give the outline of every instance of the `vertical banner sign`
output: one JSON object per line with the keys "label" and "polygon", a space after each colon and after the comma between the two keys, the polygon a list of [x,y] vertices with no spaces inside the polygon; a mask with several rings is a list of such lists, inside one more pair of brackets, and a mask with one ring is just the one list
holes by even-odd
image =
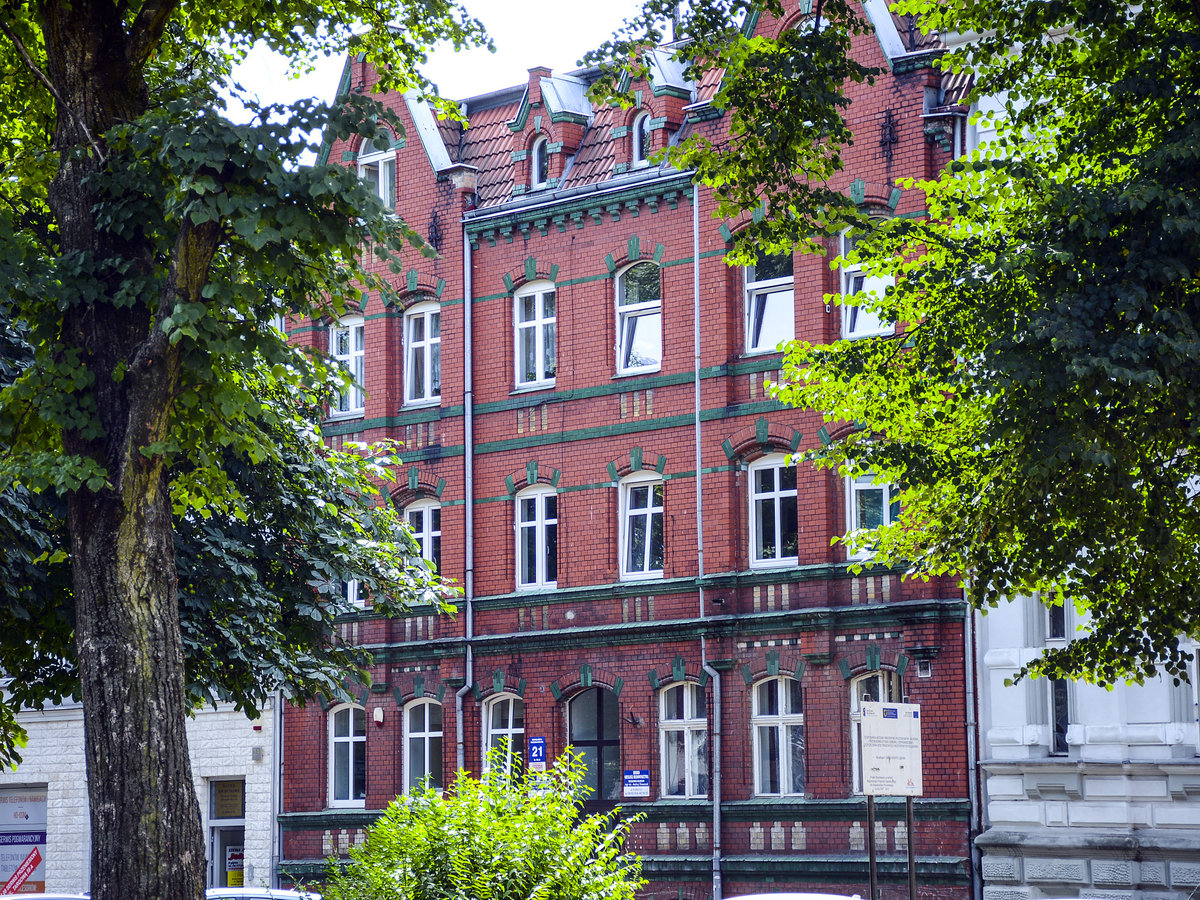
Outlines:
{"label": "vertical banner sign", "polygon": [[863,701],[860,705],[861,715],[861,758],[864,794],[871,796],[923,796],[921,735],[919,705],[912,704]]}
{"label": "vertical banner sign", "polygon": [[528,744],[528,769],[533,772],[546,772],[546,737],[530,737]]}
{"label": "vertical banner sign", "polygon": [[0,788],[0,881],[3,885],[0,894],[45,892],[45,854],[47,819],[47,794],[45,786],[15,788]]}

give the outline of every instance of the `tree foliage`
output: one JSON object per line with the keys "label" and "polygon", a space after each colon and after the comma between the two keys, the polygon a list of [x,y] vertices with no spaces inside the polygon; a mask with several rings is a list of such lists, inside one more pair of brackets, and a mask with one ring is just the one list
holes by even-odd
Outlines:
{"label": "tree foliage", "polygon": [[918,13],[926,30],[977,35],[941,63],[975,72],[975,98],[998,98],[978,124],[997,131],[996,142],[950,166],[941,178],[916,185],[928,196],[928,219],[885,221],[856,251],[864,265],[899,278],[884,297],[864,301],[889,321],[907,323],[897,335],[825,346],[799,345],[790,354],[780,398],[826,411],[831,420],[856,424],[819,461],[901,485],[903,513],[890,527],[871,537],[881,561],[908,561],[914,574],[964,573],[972,602],[984,609],[1017,594],[1039,594],[1047,604],[1072,603],[1085,617],[1080,636],[1027,667],[1033,672],[1098,681],[1186,673],[1187,654],[1178,636],[1200,637],[1196,614],[1200,574],[1200,511],[1195,502],[1200,462],[1200,8],[1175,0],[1001,3],[996,0],[904,1],[900,11]]}
{"label": "tree foliage", "polygon": [[632,900],[641,885],[639,858],[623,849],[633,820],[620,820],[618,811],[582,816],[582,804],[591,788],[585,787],[586,765],[568,751],[547,773],[505,773],[501,758],[493,750],[492,765],[478,780],[461,771],[446,792],[432,788],[396,798],[369,831],[364,845],[351,849],[349,867],[331,864],[331,881],[323,891],[332,900],[445,900],[468,897],[477,900]]}

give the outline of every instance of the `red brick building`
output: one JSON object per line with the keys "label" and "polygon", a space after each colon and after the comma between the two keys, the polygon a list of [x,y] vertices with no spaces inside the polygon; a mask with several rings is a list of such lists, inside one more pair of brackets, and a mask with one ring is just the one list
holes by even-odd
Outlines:
{"label": "red brick building", "polygon": [[[915,843],[922,897],[967,897],[971,884],[970,686],[962,595],[952,581],[910,582],[879,566],[854,574],[837,535],[891,514],[887,489],[788,463],[788,456],[829,438],[820,412],[785,408],[763,392],[780,367],[782,339],[829,341],[890,330],[867,314],[851,315],[823,298],[863,281],[816,256],[761,260],[755,271],[726,265],[730,227],[712,219],[712,196],[686,173],[647,162],[649,154],[695,129],[718,136],[727,124],[664,49],[631,109],[593,108],[585,95],[590,74],[531,69],[528,83],[466,100],[467,130],[436,120],[429,107],[408,97],[385,97],[406,127],[391,149],[337,143],[328,158],[357,168],[441,253],[393,277],[404,299],[395,306],[368,295],[359,313],[336,323],[300,323],[292,337],[341,358],[364,386],[342,398],[325,428],[332,441],[397,438],[407,447],[396,493],[429,557],[465,589],[454,619],[426,609],[392,620],[373,616],[369,605],[342,626],[349,638],[373,648],[377,662],[357,705],[309,704],[284,716],[283,877],[317,876],[327,856],[344,851],[393,797],[427,775],[442,785],[459,766],[479,772],[485,747],[503,742],[553,759],[569,743],[586,754],[598,801],[645,813],[632,842],[645,859],[646,895],[708,897],[716,871],[724,895],[785,888],[867,893],[866,803],[860,789],[856,707],[861,698],[920,702],[924,727],[924,796],[916,801]],[[900,176],[930,176],[945,164],[960,133],[931,60],[937,53],[874,0],[864,5],[876,31],[855,40],[855,54],[887,71],[874,85],[853,87],[848,117],[856,136],[840,187],[877,216],[921,214],[922,197],[894,187]],[[884,896],[904,895],[907,840],[902,802],[880,801],[877,830]],[[374,73],[351,59],[342,90],[368,89]],[[753,26],[768,34],[793,23],[763,19]]]}

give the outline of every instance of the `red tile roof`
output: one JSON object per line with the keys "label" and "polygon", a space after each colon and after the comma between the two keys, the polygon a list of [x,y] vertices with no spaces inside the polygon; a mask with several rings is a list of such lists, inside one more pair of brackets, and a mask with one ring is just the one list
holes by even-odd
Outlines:
{"label": "red tile roof", "polygon": [[506,124],[517,115],[520,106],[519,99],[514,101],[473,112],[469,118],[470,124],[466,132],[460,162],[478,168],[477,194],[479,207],[496,205],[512,198],[512,153],[514,149],[514,134]]}

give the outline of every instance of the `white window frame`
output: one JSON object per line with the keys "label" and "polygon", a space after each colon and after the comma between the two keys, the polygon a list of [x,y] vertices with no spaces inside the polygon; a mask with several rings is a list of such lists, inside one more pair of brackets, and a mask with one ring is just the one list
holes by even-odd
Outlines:
{"label": "white window frame", "polygon": [[858,675],[851,679],[849,689],[850,745],[851,759],[851,789],[854,794],[859,795],[863,793],[862,781],[861,716],[860,704],[864,693],[862,685],[874,680],[878,689],[877,703],[903,702],[903,681],[898,673],[890,669],[880,669]]}
{"label": "white window frame", "polygon": [[[408,795],[416,785],[413,777],[411,744],[413,740],[419,741],[425,775],[432,775],[434,762],[442,777],[433,781],[433,787],[440,789],[445,787],[445,775],[443,765],[443,758],[440,753],[435,756],[431,751],[433,739],[438,738],[440,748],[444,739],[444,721],[435,730],[430,724],[430,709],[435,707],[441,712],[441,705],[436,699],[422,698],[406,704],[403,709],[403,794]],[[423,709],[423,729],[418,731],[412,729],[410,719],[412,712],[417,709]]]}
{"label": "white window frame", "polygon": [[[504,692],[489,698],[483,706],[482,754],[485,771],[491,767],[492,761],[489,754],[493,747],[504,747],[500,752],[502,758],[504,775],[509,776],[514,773],[514,761],[518,772],[523,768],[524,748],[524,705],[523,698],[513,693]],[[503,725],[497,727],[493,721],[495,709],[502,704],[506,704]],[[521,725],[514,724],[516,718],[515,713],[519,703],[521,712]],[[507,743],[501,744],[502,739]]]}
{"label": "white window frame", "polygon": [[360,588],[360,583],[358,579],[349,579],[340,581],[341,592],[343,597],[349,605],[362,609],[366,607],[366,598]]}
{"label": "white window frame", "polygon": [[[434,405],[440,403],[440,355],[440,305],[437,301],[427,300],[415,304],[406,311],[404,317],[404,364],[405,406]],[[412,374],[416,363],[420,363],[423,385],[422,390],[418,395]],[[419,340],[413,338],[413,324],[419,320],[423,323],[423,337]],[[435,369],[437,384],[434,388]],[[433,334],[435,322],[437,334]],[[436,357],[437,365],[433,365]]]}
{"label": "white window frame", "polygon": [[[330,418],[346,418],[364,415],[365,408],[365,324],[362,316],[347,316],[329,327],[329,354],[333,361],[351,376],[352,384],[348,390],[337,394],[330,410]],[[347,341],[344,352],[338,347],[342,336]]]}
{"label": "white window frame", "polygon": [[[867,473],[856,476],[847,476],[845,480],[846,489],[847,529],[847,536],[863,531],[858,516],[858,493],[868,491],[881,491],[883,507],[881,521],[883,526],[889,525],[893,520],[893,506],[897,501],[896,487],[887,483],[876,483],[874,473]],[[851,560],[864,560],[873,558],[875,554],[874,546],[847,544],[847,558]]]}
{"label": "white window frame", "polygon": [[[665,798],[707,798],[709,781],[707,712],[705,708],[706,698],[698,684],[682,682],[662,688],[659,693],[660,777],[660,795]],[[683,750],[683,792],[671,792],[674,784],[668,782],[668,773],[671,766],[672,748],[670,744],[673,735]],[[675,704],[669,701],[669,695],[682,690],[683,702],[683,714],[681,718],[668,718]]]}
{"label": "white window frame", "polygon": [[[639,261],[621,270],[616,277],[616,371],[618,375],[638,374],[659,371],[662,366],[663,347],[662,298],[662,269],[653,262]],[[626,364],[625,360],[631,356],[633,348],[630,334],[636,334],[636,326],[631,333],[631,326],[635,326],[638,319],[657,317],[658,324],[658,360],[643,364]],[[658,272],[658,298],[627,304],[623,303],[629,273],[641,266],[652,266]]]}
{"label": "white window frame", "polygon": [[549,173],[550,167],[549,141],[547,137],[541,135],[532,143],[529,153],[530,172],[529,176],[531,189],[540,189],[546,187],[550,179]]}
{"label": "white window frame", "polygon": [[[534,485],[517,494],[514,501],[515,563],[516,590],[537,590],[557,587],[558,541],[558,496],[554,488],[544,485]],[[531,536],[534,542],[533,572],[524,572],[524,544],[527,536]],[[551,527],[553,535],[555,570],[553,574],[549,572]],[[532,500],[534,509],[532,518],[525,519],[525,504]],[[551,497],[554,501],[554,512],[552,516],[547,508],[547,502]]]}
{"label": "white window frame", "polygon": [[[798,468],[789,462],[786,454],[771,454],[749,464],[748,473],[749,513],[750,533],[750,568],[775,568],[797,564],[799,536],[798,517]],[[781,535],[786,517],[785,510],[789,500],[792,506],[795,531],[796,553],[785,556],[779,546],[773,556],[764,555],[759,526],[758,508],[760,504],[768,507],[773,521],[775,536]],[[774,470],[774,487],[770,490],[760,492],[757,487],[757,474],[766,469]],[[783,473],[790,470],[796,483],[795,487],[788,489],[783,486]]]}
{"label": "white window frame", "polygon": [[[414,538],[420,547],[422,558],[431,563],[436,570],[440,570],[441,565],[440,552],[441,529],[440,522],[441,505],[438,501],[431,499],[421,499],[407,505],[404,510],[404,520],[413,531]],[[422,513],[420,529],[414,528],[410,518],[412,513]],[[435,517],[438,521],[434,522]]]}
{"label": "white window frame", "polygon": [[[894,333],[894,325],[883,322],[877,314],[860,306],[842,305],[842,338],[852,340]],[[846,265],[841,271],[841,292],[846,297],[860,293],[873,294],[880,297],[896,282],[893,275],[874,275],[866,273],[860,263]],[[852,250],[856,237],[850,229],[840,235],[840,254],[843,258]]]}
{"label": "white window frame", "polygon": [[[514,382],[517,388],[543,387],[555,385],[557,367],[556,346],[556,285],[552,282],[543,280],[526,284],[514,294],[513,320],[514,334]],[[522,363],[522,348],[532,343],[534,362],[532,377],[526,377]],[[533,319],[521,320],[523,301],[533,297]],[[553,310],[550,314],[545,313],[548,297]],[[551,354],[547,358],[547,348]]]}
{"label": "white window frame", "polygon": [[[804,796],[804,791],[791,791],[793,760],[790,736],[792,728],[799,727],[803,731],[805,724],[803,693],[801,686],[801,712],[787,712],[787,704],[790,694],[790,684],[801,682],[791,676],[781,675],[759,680],[753,684],[751,699],[751,720],[753,763],[753,796]],[[778,753],[777,768],[779,779],[779,791],[774,791],[764,788],[763,781],[765,774],[762,770],[763,740],[764,734],[774,732],[775,744]],[[777,713],[764,712],[760,707],[760,688],[770,684],[774,690]],[[805,783],[807,787],[807,761],[806,758],[799,760]]]}
{"label": "white window frame", "polygon": [[[366,778],[366,713],[364,708],[355,704],[345,703],[332,707],[328,713],[328,804],[330,808],[365,808]],[[345,783],[340,785],[336,783],[336,759],[338,745],[347,745],[347,769]],[[363,763],[363,796],[359,798],[353,797],[355,757],[360,755]],[[347,735],[337,736],[337,717],[343,714],[347,716]],[[355,734],[355,712],[362,713],[362,734]],[[344,788],[345,797],[339,797],[339,788]]]}
{"label": "white window frame", "polygon": [[[665,537],[665,481],[655,472],[630,475],[619,483],[619,571],[622,580],[643,580],[663,577],[666,556]],[[648,567],[653,557],[651,540],[654,530],[654,517],[658,517],[658,527],[662,543],[661,551],[663,567],[656,569],[633,569],[629,565],[630,542],[634,534],[633,521],[634,516],[645,519],[647,536],[642,555],[642,563]],[[634,510],[631,505],[633,491],[643,487],[648,488],[647,505]],[[656,505],[654,499],[656,487],[662,494],[662,502]]]}
{"label": "white window frame", "polygon": [[[745,355],[777,352],[778,345],[795,340],[795,328],[794,275],[760,280],[756,280],[756,267],[745,267],[742,272],[745,283],[744,298],[744,313]],[[768,344],[764,342],[761,328],[756,338],[755,332],[756,322],[761,322],[763,317],[760,308],[765,308],[777,294],[787,310],[787,325],[780,340]]]}
{"label": "white window frame", "polygon": [[651,114],[647,111],[643,111],[634,118],[630,127],[631,149],[631,162],[633,167],[643,167],[649,164],[649,159],[652,153],[651,144],[652,140],[651,123]]}
{"label": "white window frame", "polygon": [[[371,186],[387,210],[394,212],[396,203],[396,152],[394,138],[385,128],[389,136],[388,147],[382,150],[376,147],[371,138],[365,139],[360,148],[357,163],[359,178]],[[367,170],[373,166],[378,174],[386,171],[388,176],[388,185],[377,173],[374,178],[368,177]]]}

